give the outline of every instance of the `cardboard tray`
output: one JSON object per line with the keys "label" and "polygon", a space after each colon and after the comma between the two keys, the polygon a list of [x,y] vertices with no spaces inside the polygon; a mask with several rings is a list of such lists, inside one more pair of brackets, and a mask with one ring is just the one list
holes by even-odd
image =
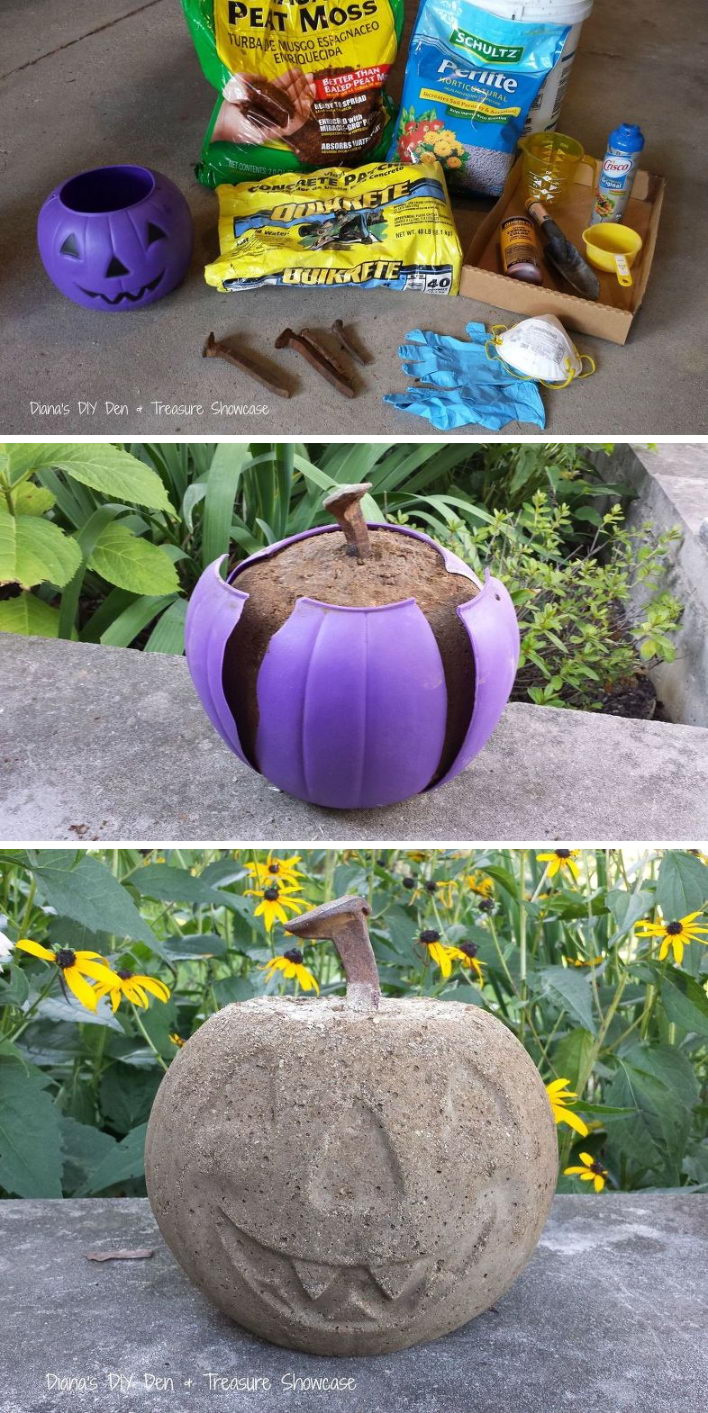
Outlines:
{"label": "cardboard tray", "polygon": [[[554,313],[570,328],[620,344],[626,342],[634,318],[643,300],[652,266],[665,187],[664,178],[638,169],[623,220],[643,237],[644,246],[632,269],[634,285],[624,289],[612,275],[596,269],[600,282],[600,299],[595,302],[570,292],[556,273],[543,262],[544,285],[526,283],[501,273],[499,246],[499,224],[506,216],[524,213],[521,158],[513,166],[502,195],[477,230],[464,257],[460,287],[463,296],[527,316]],[[593,196],[601,163],[586,156],[577,169],[576,178],[562,202],[548,212],[584,256],[582,232],[590,222]]]}

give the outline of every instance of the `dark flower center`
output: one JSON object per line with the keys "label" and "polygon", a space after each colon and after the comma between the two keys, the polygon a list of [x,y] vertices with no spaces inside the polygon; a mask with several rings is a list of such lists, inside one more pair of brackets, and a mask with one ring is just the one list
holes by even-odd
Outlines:
{"label": "dark flower center", "polygon": [[434,881],[430,880],[425,882],[424,886],[426,891],[432,894],[436,891],[438,884]]}
{"label": "dark flower center", "polygon": [[416,885],[416,879],[412,876],[405,876],[402,881],[404,887],[408,889],[414,889]]}
{"label": "dark flower center", "polygon": [[67,969],[75,965],[76,957],[74,950],[63,948],[56,953],[56,961],[58,966],[62,969]]}
{"label": "dark flower center", "polygon": [[279,887],[276,885],[272,885],[264,890],[263,896],[265,900],[272,902],[278,901],[279,895]]}
{"label": "dark flower center", "polygon": [[495,907],[495,903],[492,899],[486,898],[481,900],[478,905],[480,910],[486,913],[490,913],[494,911]]}
{"label": "dark flower center", "polygon": [[673,936],[679,935],[684,930],[680,921],[671,921],[666,926],[665,930],[668,935]]}
{"label": "dark flower center", "polygon": [[476,944],[470,941],[462,941],[457,944],[459,949],[467,956],[470,958],[475,958],[478,952],[478,948]]}
{"label": "dark flower center", "polygon": [[132,978],[133,974],[131,971],[121,969],[116,972],[118,977],[122,980],[128,980]]}
{"label": "dark flower center", "polygon": [[297,948],[292,948],[283,954],[287,960],[295,964],[301,965],[303,962],[303,953]]}
{"label": "dark flower center", "polygon": [[279,863],[275,862],[271,862],[268,866],[268,872],[272,874],[276,875],[280,872],[280,867]]}
{"label": "dark flower center", "polygon": [[439,932],[433,929],[429,929],[421,932],[419,936],[419,941],[424,945],[432,945],[440,940],[440,936]]}
{"label": "dark flower center", "polygon": [[590,1170],[595,1174],[601,1176],[607,1176],[607,1172],[599,1161],[595,1160],[591,1165]]}
{"label": "dark flower center", "polygon": [[563,859],[569,858],[571,854],[571,851],[566,849],[561,849],[555,851],[557,857]]}

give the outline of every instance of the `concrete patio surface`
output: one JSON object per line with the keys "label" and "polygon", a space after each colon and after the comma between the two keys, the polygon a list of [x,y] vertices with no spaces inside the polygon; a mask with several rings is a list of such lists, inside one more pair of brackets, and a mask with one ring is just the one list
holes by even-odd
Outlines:
{"label": "concrete patio surface", "polygon": [[673,841],[694,844],[708,835],[708,729],[512,703],[484,752],[448,785],[387,809],[345,812],[313,807],[282,793],[230,753],[210,725],[192,688],[185,659],[127,649],[0,634],[0,678],[4,685],[0,713],[0,840],[10,841],[225,841],[241,842],[396,841]]}
{"label": "concrete patio surface", "polygon": [[[54,1413],[66,1407],[92,1413],[205,1413],[209,1410],[309,1410],[322,1407],[338,1413],[577,1413],[594,1409],[617,1413],[697,1413],[706,1401],[705,1268],[708,1238],[708,1196],[671,1192],[556,1196],[548,1223],[528,1267],[497,1305],[450,1335],[400,1353],[372,1358],[318,1358],[263,1343],[229,1322],[193,1288],[161,1240],[146,1199],[33,1200],[0,1202],[0,1277],[6,1297],[0,1351],[0,1410],[4,1413]],[[154,1248],[152,1259],[95,1264],[86,1260],[87,1251]],[[228,1392],[216,1380],[261,1380],[253,1391]],[[84,1380],[83,1391],[61,1391],[61,1380]],[[318,1390],[317,1380],[336,1382]]]}
{"label": "concrete patio surface", "polygon": [[[290,293],[274,289],[223,297],[206,287],[200,271],[215,249],[216,198],[193,179],[193,168],[215,94],[201,74],[177,0],[4,0],[0,117],[3,135],[0,243],[4,288],[0,301],[4,337],[0,357],[0,434],[199,435],[430,435],[429,423],[384,405],[381,394],[405,387],[396,350],[408,330],[416,326],[461,335],[468,320],[516,318],[467,299],[362,291]],[[668,188],[654,268],[646,299],[625,347],[578,335],[579,346],[597,359],[598,373],[562,392],[545,392],[549,434],[647,436],[708,431],[708,327],[704,315],[704,227],[708,218],[708,183],[703,156],[708,145],[708,111],[704,83],[708,27],[704,0],[683,0],[667,8],[663,0],[597,0],[585,25],[560,125],[601,157],[609,132],[620,121],[639,121],[647,137],[644,166],[667,176]],[[184,287],[152,308],[112,317],[79,309],[61,297],[45,277],[35,248],[35,219],[43,199],[60,180],[94,165],[126,161],[151,164],[177,181],[190,202],[198,231],[192,270]],[[200,359],[205,334],[237,335],[245,346],[268,349],[286,323],[327,327],[336,316],[355,323],[376,356],[363,395],[351,402],[335,395],[292,353],[278,357],[300,380],[300,395],[261,414],[212,413],[212,402],[264,406],[268,395],[224,365]],[[458,212],[464,245],[479,217],[480,202]],[[159,413],[152,404],[203,406],[202,414]],[[403,43],[391,91],[397,95],[407,42]],[[67,408],[47,415],[32,412],[31,403]],[[504,430],[509,435],[538,429],[514,422]],[[97,403],[96,413],[79,416],[78,403]],[[458,434],[480,432],[470,425]]]}

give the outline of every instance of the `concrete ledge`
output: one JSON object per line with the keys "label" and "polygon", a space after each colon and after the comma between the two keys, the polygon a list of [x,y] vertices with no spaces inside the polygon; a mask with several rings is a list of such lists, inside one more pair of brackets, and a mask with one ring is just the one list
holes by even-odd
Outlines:
{"label": "concrete ledge", "polygon": [[98,840],[299,842],[328,840],[455,841],[628,841],[642,839],[694,843],[708,834],[708,730],[512,703],[486,750],[465,772],[444,788],[383,811],[346,812],[318,809],[284,795],[233,757],[212,729],[194,693],[184,659],[92,645],[0,634],[0,679],[4,684],[0,712],[0,839],[16,841]]}
{"label": "concrete ledge", "polygon": [[[668,563],[670,589],[684,603],[684,613],[676,640],[677,656],[674,662],[662,664],[651,674],[658,693],[670,718],[696,726],[708,726],[708,445],[696,443],[662,443],[652,447],[618,444],[609,458],[598,454],[591,459],[608,479],[629,481],[638,494],[629,509],[627,523],[631,528],[650,520],[659,533],[678,527],[683,541],[671,548]],[[633,599],[638,606],[642,601],[642,591],[639,586]]]}
{"label": "concrete ledge", "polygon": [[[704,1404],[707,1369],[701,1310],[701,1273],[707,1256],[708,1195],[642,1193],[558,1197],[532,1262],[498,1305],[446,1338],[381,1358],[322,1359],[280,1349],[249,1336],[211,1307],[189,1282],[162,1243],[145,1198],[0,1202],[0,1276],[6,1296],[1,1357],[1,1413],[53,1413],[63,1408],[107,1413],[202,1413],[235,1409],[310,1411],[319,1406],[341,1413],[480,1413],[587,1413],[590,1408],[616,1413],[695,1413]],[[249,1377],[270,1380],[271,1389],[242,1394],[210,1392],[208,1375]],[[93,1264],[84,1259],[87,1251],[154,1247],[150,1260]],[[284,1379],[354,1380],[354,1386],[339,1392],[289,1391]],[[48,1391],[46,1375],[96,1381],[83,1393]],[[173,1390],[146,1386],[146,1377],[172,1380]],[[119,1374],[133,1381],[129,1389],[115,1385]]]}

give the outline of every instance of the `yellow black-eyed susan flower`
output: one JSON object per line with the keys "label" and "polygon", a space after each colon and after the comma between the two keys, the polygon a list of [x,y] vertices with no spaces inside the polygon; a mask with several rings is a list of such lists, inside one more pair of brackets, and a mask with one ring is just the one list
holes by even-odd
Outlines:
{"label": "yellow black-eyed susan flower", "polygon": [[677,920],[666,921],[662,919],[652,923],[647,921],[637,924],[636,930],[637,936],[651,938],[655,937],[662,939],[658,955],[660,960],[664,960],[671,949],[677,966],[681,964],[685,946],[692,941],[699,941],[707,945],[703,934],[708,934],[708,928],[695,926],[695,920],[701,916],[702,908]]}
{"label": "yellow black-eyed susan flower", "polygon": [[427,949],[430,959],[439,967],[442,977],[448,979],[452,973],[453,963],[457,961],[466,966],[470,966],[472,960],[459,947],[447,944],[442,941],[438,932],[433,929],[429,929],[420,933],[418,941]]}
{"label": "yellow black-eyed susan flower", "polygon": [[96,990],[98,997],[109,995],[113,1012],[115,1012],[123,998],[142,1008],[149,1006],[149,994],[164,1003],[168,1001],[171,993],[168,987],[160,979],[144,974],[135,974],[127,970],[120,969],[116,971],[112,982],[99,982]]}
{"label": "yellow black-eyed susan flower", "polygon": [[294,979],[303,990],[319,992],[318,982],[308,967],[304,965],[303,954],[298,948],[292,948],[285,953],[270,959],[262,968],[258,968],[266,973],[266,980],[270,980],[279,971],[287,980]]}
{"label": "yellow black-eyed susan flower", "polygon": [[597,965],[605,960],[604,955],[597,955],[591,958],[574,958],[562,953],[562,960],[567,966],[584,967],[592,967]]}
{"label": "yellow black-eyed susan flower", "polygon": [[117,982],[116,973],[112,971],[98,953],[84,950],[75,950],[68,948],[61,948],[55,951],[29,939],[19,939],[16,944],[16,948],[57,966],[64,983],[84,1007],[92,1011],[96,1011],[99,995],[98,988],[90,984],[85,978],[103,984],[108,988]]}
{"label": "yellow black-eyed susan flower", "polygon": [[266,930],[270,932],[275,922],[287,923],[289,919],[287,909],[294,915],[307,911],[309,905],[299,898],[292,896],[296,890],[274,882],[260,888],[245,890],[245,895],[255,897],[261,900],[255,910],[255,916],[262,916]]}
{"label": "yellow black-eyed susan flower", "polygon": [[463,954],[464,959],[458,958],[462,967],[474,972],[479,981],[483,981],[483,969],[484,963],[480,962],[477,955],[478,949],[476,944],[470,941],[462,940],[457,945],[457,950]]}
{"label": "yellow black-eyed susan flower", "polygon": [[176,1033],[170,1033],[169,1038],[172,1044],[177,1048],[183,1048],[186,1042],[179,1034],[175,1032]]}
{"label": "yellow black-eyed susan flower", "polygon": [[581,1165],[572,1165],[564,1169],[564,1175],[578,1175],[582,1181],[593,1181],[595,1193],[602,1191],[605,1186],[608,1175],[607,1171],[599,1161],[587,1152],[581,1152],[579,1156]]}
{"label": "yellow black-eyed susan flower", "polygon": [[474,871],[470,874],[464,876],[464,882],[471,891],[484,899],[490,898],[494,891],[494,883],[493,879],[478,871]]}
{"label": "yellow black-eyed susan flower", "polygon": [[547,863],[547,877],[551,878],[560,872],[566,871],[576,881],[579,876],[579,866],[575,861],[580,855],[580,850],[564,849],[560,849],[538,854],[537,861]]}
{"label": "yellow black-eyed susan flower", "polygon": [[568,1089],[569,1082],[568,1078],[558,1078],[546,1085],[546,1091],[556,1124],[565,1123],[582,1136],[588,1136],[589,1128],[582,1118],[566,1106],[577,1099],[576,1093]]}
{"label": "yellow black-eyed susan flower", "polygon": [[245,865],[246,870],[257,888],[266,888],[271,883],[275,883],[285,888],[296,890],[301,887],[300,879],[304,876],[297,867],[301,862],[301,856],[293,856],[283,859],[269,852],[265,861],[250,862]]}

